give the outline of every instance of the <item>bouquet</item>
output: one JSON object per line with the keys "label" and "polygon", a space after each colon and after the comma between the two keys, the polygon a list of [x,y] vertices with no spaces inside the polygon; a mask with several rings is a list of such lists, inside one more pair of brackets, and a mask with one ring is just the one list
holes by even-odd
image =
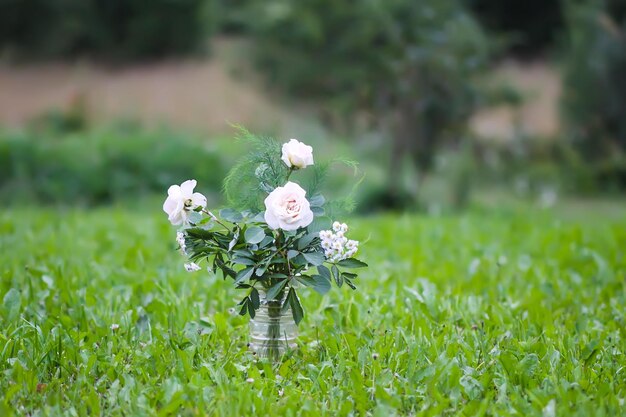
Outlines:
{"label": "bouquet", "polygon": [[284,351],[285,345],[289,345],[283,318],[289,309],[296,327],[304,317],[299,292],[307,287],[323,295],[329,291],[333,282],[339,287],[345,285],[355,290],[356,269],[368,266],[355,257],[360,243],[348,238],[348,226],[331,218],[333,213],[350,209],[352,205],[350,198],[328,203],[319,190],[331,163],[314,164],[313,148],[293,139],[282,145],[269,138],[258,138],[244,130],[244,138],[251,142],[255,149],[231,170],[224,182],[224,190],[230,207],[222,209],[217,215],[207,208],[207,200],[203,194],[195,192],[196,180],[190,180],[170,187],[163,208],[172,224],[180,227],[176,235],[179,248],[188,259],[184,266],[189,272],[201,270],[204,262],[210,272],[220,272],[224,279],[231,279],[233,284],[244,293],[239,305],[241,315],[249,314],[253,321],[259,309],[263,309],[264,325],[261,346],[256,347],[265,356],[276,356]]}

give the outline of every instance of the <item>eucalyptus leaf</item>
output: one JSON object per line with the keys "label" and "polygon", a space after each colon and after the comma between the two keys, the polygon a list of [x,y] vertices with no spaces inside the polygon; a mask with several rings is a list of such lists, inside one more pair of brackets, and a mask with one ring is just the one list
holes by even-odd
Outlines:
{"label": "eucalyptus leaf", "polygon": [[252,219],[253,222],[265,223],[265,211],[264,211],[257,213]]}
{"label": "eucalyptus leaf", "polygon": [[320,207],[311,207],[311,211],[313,212],[314,216],[322,216],[326,213],[325,212],[324,208]]}
{"label": "eucalyptus leaf", "polygon": [[203,219],[203,217],[201,213],[194,211],[193,211],[188,214],[188,221],[193,224],[196,225],[200,223]]}
{"label": "eucalyptus leaf", "polygon": [[274,239],[272,236],[265,236],[263,240],[259,243],[259,247],[261,248],[265,248],[266,247],[270,244],[273,243]]}
{"label": "eucalyptus leaf", "polygon": [[225,209],[220,210],[219,214],[221,218],[229,222],[234,223],[238,223],[242,221],[243,217],[241,213],[233,209],[229,208],[225,208]]}
{"label": "eucalyptus leaf", "polygon": [[244,237],[247,243],[252,244],[257,244],[261,242],[266,237],[265,232],[262,228],[257,226],[254,226],[247,229],[244,234]]}
{"label": "eucalyptus leaf", "polygon": [[325,202],[325,198],[321,194],[317,194],[315,195],[309,199],[310,206],[313,207],[321,207],[323,206]]}

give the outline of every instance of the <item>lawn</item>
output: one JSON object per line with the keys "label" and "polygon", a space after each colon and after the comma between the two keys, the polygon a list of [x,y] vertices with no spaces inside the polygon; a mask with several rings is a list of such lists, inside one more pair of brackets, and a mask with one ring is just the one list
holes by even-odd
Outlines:
{"label": "lawn", "polygon": [[129,208],[69,209],[12,209],[0,211],[0,415],[99,415],[130,416],[153,415],[375,415],[479,415],[608,416],[623,414],[626,391],[626,217],[603,218],[599,213],[561,217],[559,213],[534,209],[474,210],[464,214],[436,217],[409,215],[356,218],[349,222],[355,238],[364,241],[360,257],[371,265],[358,279],[358,291],[334,288],[325,298],[310,290],[301,293],[306,315],[301,325],[300,347],[277,366],[258,361],[247,352],[247,320],[232,312],[241,294],[206,272],[187,273],[175,248],[174,231],[158,208],[141,206]]}

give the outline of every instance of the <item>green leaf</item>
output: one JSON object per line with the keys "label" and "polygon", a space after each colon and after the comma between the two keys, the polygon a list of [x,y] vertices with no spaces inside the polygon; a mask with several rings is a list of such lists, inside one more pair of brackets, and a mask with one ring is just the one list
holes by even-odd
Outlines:
{"label": "green leaf", "polygon": [[585,365],[589,365],[589,364],[599,350],[599,344],[598,340],[594,339],[589,342],[589,343],[585,345],[581,352],[581,355],[584,361]]}
{"label": "green leaf", "polygon": [[338,265],[342,267],[352,269],[365,267],[369,266],[367,264],[355,258],[349,258],[338,262]]}
{"label": "green leaf", "polygon": [[191,228],[185,229],[185,234],[189,235],[188,236],[196,238],[205,240],[209,240],[213,238],[214,234],[214,233],[205,229],[197,227],[195,227]]}
{"label": "green leaf", "polygon": [[21,305],[21,299],[19,291],[15,288],[11,288],[5,295],[3,299],[3,305],[8,321],[12,321],[18,317],[20,309]]}
{"label": "green leaf", "polygon": [[254,257],[253,253],[246,249],[236,249],[232,251],[232,254],[237,256],[251,259]]}
{"label": "green leaf", "polygon": [[320,275],[314,275],[310,277],[306,276],[297,277],[297,280],[306,286],[313,288],[317,292],[323,295],[327,293],[331,289],[330,281]]}
{"label": "green leaf", "polygon": [[189,213],[188,218],[189,222],[195,225],[200,223],[203,218],[202,214],[194,211],[193,211]]}
{"label": "green leaf", "polygon": [[325,212],[324,208],[320,207],[311,207],[311,211],[313,212],[314,216],[322,216],[326,213]]}
{"label": "green leaf", "polygon": [[323,264],[325,260],[324,254],[319,252],[311,252],[309,253],[303,253],[303,255],[306,260],[306,261],[315,266],[318,266]]}
{"label": "green leaf", "polygon": [[267,299],[270,300],[276,299],[276,298],[283,288],[284,288],[288,281],[287,279],[284,279],[276,283],[267,291],[266,296]]}
{"label": "green leaf", "polygon": [[310,233],[303,236],[303,237],[298,240],[298,249],[301,250],[305,249],[306,247],[310,245],[313,240],[318,237],[318,234],[312,233]]}
{"label": "green leaf", "polygon": [[331,280],[331,273],[329,269],[326,266],[322,265],[318,265],[317,267],[318,273],[329,281]]}
{"label": "green leaf", "polygon": [[313,234],[317,234],[321,231],[330,229],[332,224],[332,220],[328,217],[324,216],[315,217],[313,221],[307,228],[308,233]]}
{"label": "green leaf", "polygon": [[304,316],[304,313],[299,299],[294,288],[290,288],[287,299],[288,299],[289,305],[292,311],[292,315],[296,324],[299,324]]}
{"label": "green leaf", "polygon": [[273,243],[274,239],[272,236],[265,236],[265,238],[259,243],[259,247],[264,248]]}
{"label": "green leaf", "polygon": [[333,277],[335,278],[336,284],[340,287],[341,287],[343,283],[343,279],[336,265],[333,265],[331,269]]}
{"label": "green leaf", "polygon": [[252,288],[252,289],[249,296],[250,298],[251,303],[254,309],[255,310],[259,308],[260,304],[260,299],[258,290],[256,288]]}
{"label": "green leaf", "polygon": [[256,262],[251,259],[242,257],[236,257],[232,259],[232,262],[236,264],[251,266],[256,265]]}
{"label": "green leaf", "polygon": [[310,206],[313,207],[321,207],[323,206],[325,202],[325,198],[321,194],[317,194],[315,195],[309,199]]}
{"label": "green leaf", "polygon": [[239,304],[240,305],[242,305],[242,307],[240,310],[239,315],[243,316],[247,313],[248,309],[249,297],[245,297]]}
{"label": "green leaf", "polygon": [[265,211],[264,211],[257,213],[252,219],[252,221],[261,223],[265,223],[265,219],[264,217],[265,215]]}
{"label": "green leaf", "polygon": [[352,290],[356,290],[356,286],[353,284],[352,280],[358,277],[355,273],[342,272],[341,275],[343,282],[345,282]]}
{"label": "green leaf", "polygon": [[287,254],[287,257],[289,260],[299,255],[300,253],[299,251],[295,250],[291,249],[293,250],[289,250]]}
{"label": "green leaf", "polygon": [[248,279],[252,276],[254,269],[254,267],[248,267],[238,272],[235,278],[235,283],[243,282],[244,281]]}
{"label": "green leaf", "polygon": [[240,222],[244,219],[243,218],[242,214],[230,208],[224,208],[226,209],[222,209],[219,213],[220,217],[225,220],[232,223],[236,223]]}
{"label": "green leaf", "polygon": [[253,227],[248,228],[245,232],[244,236],[247,243],[252,244],[257,244],[261,242],[266,237],[265,232],[262,228],[257,226],[253,226]]}
{"label": "green leaf", "polygon": [[230,242],[228,246],[228,251],[231,251],[237,243],[238,241],[238,234],[237,236],[236,234]]}
{"label": "green leaf", "polygon": [[349,280],[348,279],[344,279],[344,281],[352,290],[356,290],[356,286]]}

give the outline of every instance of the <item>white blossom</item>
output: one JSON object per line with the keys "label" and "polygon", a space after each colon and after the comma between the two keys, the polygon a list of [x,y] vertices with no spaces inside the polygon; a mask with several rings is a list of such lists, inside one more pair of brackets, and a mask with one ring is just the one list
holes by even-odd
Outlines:
{"label": "white blossom", "polygon": [[344,223],[334,222],[333,225],[333,230],[325,230],[320,232],[319,236],[321,240],[321,246],[327,259],[333,262],[337,262],[354,256],[358,250],[359,241],[353,240],[349,240],[345,235],[349,227]]}
{"label": "white blossom", "polygon": [[282,145],[282,160],[288,167],[300,169],[310,165],[314,165],[312,151],[312,147],[304,144],[295,139],[290,139],[290,141]]}
{"label": "white blossom", "polygon": [[206,197],[202,194],[193,191],[197,184],[197,180],[188,180],[179,185],[173,185],[168,188],[168,196],[163,205],[163,209],[168,215],[169,221],[174,225],[187,224],[189,213],[195,210],[199,207],[206,208],[207,201]]}
{"label": "white blossom", "polygon": [[201,270],[201,267],[195,263],[193,262],[189,262],[191,263],[185,263],[184,266],[187,272],[195,272]]}
{"label": "white blossom", "polygon": [[281,229],[287,231],[297,230],[299,228],[308,226],[313,220],[314,216],[311,210],[309,201],[305,198],[306,192],[298,184],[291,182],[287,182],[284,187],[278,187],[271,192],[265,200],[265,205],[266,209],[264,217],[267,224],[273,229]]}
{"label": "white blossom", "polygon": [[186,254],[186,246],[184,233],[180,232],[177,232],[176,240],[182,253],[185,254]]}

